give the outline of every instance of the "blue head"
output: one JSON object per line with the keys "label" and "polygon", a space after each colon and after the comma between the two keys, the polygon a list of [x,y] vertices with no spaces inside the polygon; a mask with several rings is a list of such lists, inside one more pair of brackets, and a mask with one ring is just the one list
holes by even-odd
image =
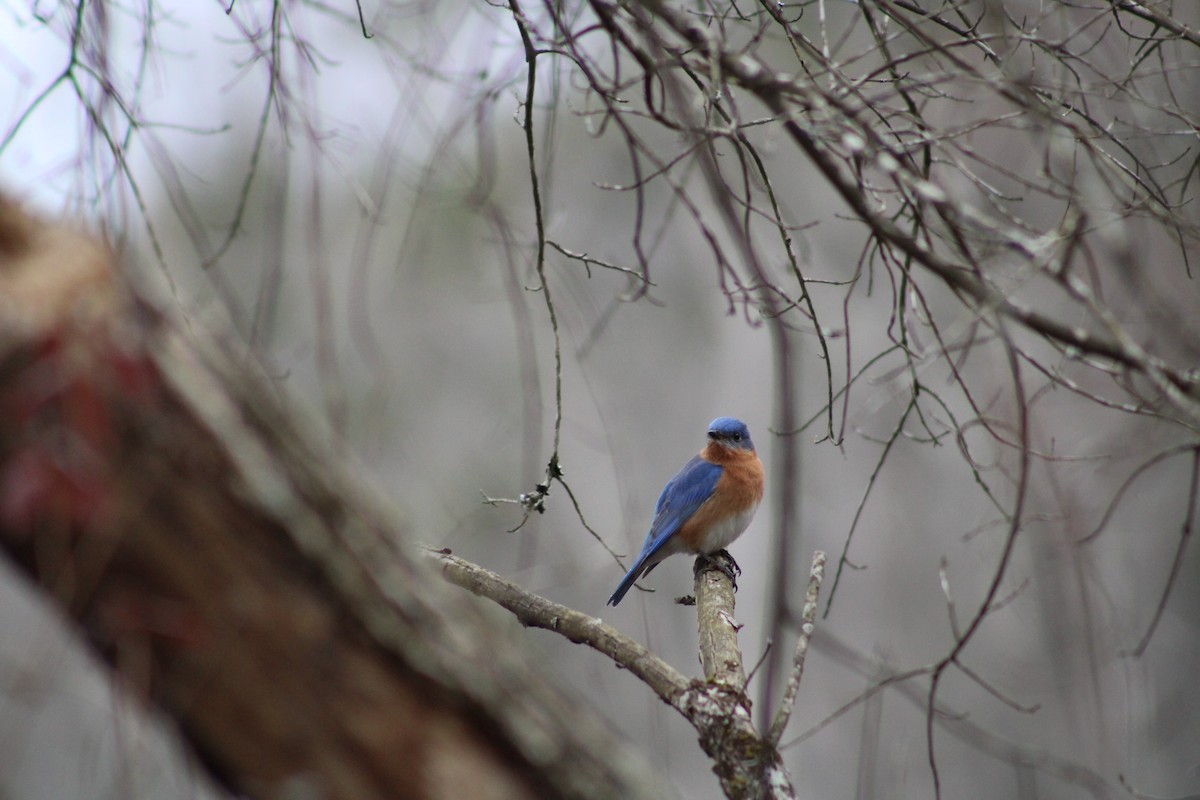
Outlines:
{"label": "blue head", "polygon": [[719,417],[710,423],[707,434],[709,441],[732,449],[753,450],[754,448],[748,428],[742,421],[731,417]]}

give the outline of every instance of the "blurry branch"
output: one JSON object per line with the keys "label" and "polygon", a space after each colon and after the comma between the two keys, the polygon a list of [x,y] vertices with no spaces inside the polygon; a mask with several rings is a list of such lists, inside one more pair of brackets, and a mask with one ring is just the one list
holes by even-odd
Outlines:
{"label": "blurry branch", "polygon": [[1116,0],[1113,4],[1114,12],[1125,12],[1151,22],[1157,27],[1168,31],[1174,35],[1200,48],[1200,33],[1162,13],[1156,9],[1136,0]]}
{"label": "blurry branch", "polygon": [[356,7],[361,29],[362,35],[364,39],[370,39],[374,37],[368,30],[362,6],[361,0],[356,0]]}
{"label": "blurry branch", "polygon": [[840,582],[844,567],[851,565],[849,554],[854,534],[875,484],[884,467],[889,453],[904,431],[905,424],[910,414],[916,406],[915,398],[910,398],[892,431],[884,444],[874,468],[868,477],[866,486],[857,506],[848,532],[845,538],[842,551],[838,559],[833,580],[826,603],[824,618],[828,618]]}
{"label": "blurry branch", "polygon": [[184,195],[172,181],[167,182],[171,200],[181,219],[190,220],[188,230],[203,259],[202,268],[209,270],[216,266],[232,247],[238,235],[244,229],[250,205],[251,190],[262,169],[267,137],[273,116],[279,120],[286,120],[283,104],[289,89],[282,82],[283,71],[283,46],[289,40],[281,29],[285,10],[282,3],[277,1],[271,3],[271,13],[266,36],[244,23],[232,14],[232,3],[229,8],[230,22],[240,30],[243,41],[254,43],[252,60],[265,71],[267,88],[263,98],[246,169],[237,193],[237,200],[222,240],[214,246],[209,242],[207,234]]}
{"label": "blurry branch", "polygon": [[600,620],[536,595],[486,569],[441,550],[429,548],[428,554],[448,581],[492,601],[514,614],[521,624],[558,633],[573,642],[591,647],[643,681],[658,697],[682,715],[695,728],[702,748],[711,759],[727,798],[790,798],[796,796],[776,745],[791,711],[810,638],[825,554],[815,553],[810,584],[811,603],[806,602],[804,619],[794,658],[794,671],[786,706],[780,708],[770,736],[760,735],[753,727],[742,658],[737,642],[738,625],[734,616],[734,589],[730,578],[709,559],[697,558],[694,569],[700,653],[706,679],[692,682],[643,646]]}
{"label": "blurry branch", "polygon": [[0,205],[0,549],[86,633],[95,649],[123,674],[133,691],[166,711],[214,777],[239,796],[273,798],[299,793],[331,798],[648,797],[655,786],[642,761],[624,749],[597,717],[550,686],[493,616],[444,584],[420,557],[397,545],[405,530],[383,501],[302,422],[283,412],[265,380],[231,343],[182,333],[170,316],[127,293],[110,252],[83,237],[38,223],[9,203]]}
{"label": "blurry branch", "polygon": [[1138,658],[1143,655],[1164,611],[1169,597],[1182,567],[1183,558],[1195,524],[1198,496],[1200,492],[1200,447],[1194,443],[1168,448],[1154,455],[1133,470],[1113,495],[1096,528],[1076,543],[1082,547],[1094,542],[1108,525],[1127,491],[1147,470],[1175,456],[1190,452],[1192,456],[1191,478],[1187,504],[1179,542],[1164,588],[1151,621],[1141,640],[1128,654]]}
{"label": "blurry branch", "polygon": [[[1016,766],[1029,767],[1046,776],[1083,789],[1091,797],[1112,800],[1129,797],[1130,793],[1083,763],[1057,756],[1042,746],[1011,741],[992,732],[961,710],[939,702],[935,706],[935,724],[944,732],[963,744],[998,761]],[[928,692],[912,679],[930,674],[930,667],[923,667],[898,673],[877,658],[863,654],[841,641],[831,633],[823,632],[813,645],[818,651],[843,667],[865,676],[890,674],[801,735],[782,746],[787,749],[809,739],[865,701],[886,690],[892,690],[915,708],[925,711],[928,705]]]}
{"label": "blurry branch", "polygon": [[[109,39],[115,26],[106,23],[104,7],[82,1],[61,4],[63,14],[71,16],[66,26],[69,54],[64,69],[19,110],[0,140],[0,158],[6,155],[28,121],[57,93],[70,92],[85,116],[91,141],[80,146],[79,171],[94,171],[99,175],[90,195],[73,198],[80,207],[88,207],[102,200],[116,182],[125,184],[133,200],[157,260],[169,281],[163,238],[151,215],[154,194],[143,187],[146,177],[130,166],[126,154],[138,144],[144,146],[170,205],[185,228],[205,267],[215,266],[244,227],[252,187],[259,172],[273,111],[283,117],[280,105],[283,46],[290,42],[303,49],[282,30],[283,3],[273,1],[267,35],[240,21],[235,13],[228,17],[243,41],[251,43],[253,54],[249,60],[264,62],[268,85],[247,166],[224,237],[216,246],[183,186],[179,169],[156,138],[156,129],[170,127],[197,135],[216,135],[228,132],[228,124],[198,127],[168,125],[143,117],[141,91],[149,83],[144,76],[155,55],[154,42],[149,33],[139,42],[138,69],[127,87],[122,85],[123,77],[110,72],[112,60],[106,54],[115,43]],[[142,15],[143,30],[153,31],[160,13],[152,2],[129,12],[131,16]],[[29,19],[53,31],[53,17],[34,10]],[[111,217],[102,223],[117,231],[121,226]],[[81,155],[90,149],[91,159]]]}
{"label": "blurry branch", "polygon": [[1197,501],[1200,494],[1200,447],[1193,451],[1191,478],[1187,506],[1176,552],[1172,561],[1170,571],[1166,580],[1154,613],[1145,633],[1130,655],[1139,659],[1144,653],[1160,621],[1183,566],[1184,556],[1196,523]]}
{"label": "blurry branch", "polygon": [[1200,446],[1193,443],[1173,446],[1153,455],[1133,470],[1113,494],[1095,529],[1078,541],[1078,545],[1086,545],[1096,540],[1108,525],[1127,492],[1146,471],[1157,465],[1178,455],[1191,452],[1194,459],[1200,455]]}

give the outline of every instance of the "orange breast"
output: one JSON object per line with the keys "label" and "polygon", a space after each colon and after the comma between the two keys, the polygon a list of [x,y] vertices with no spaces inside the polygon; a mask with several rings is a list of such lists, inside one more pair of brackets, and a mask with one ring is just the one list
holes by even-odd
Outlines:
{"label": "orange breast", "polygon": [[702,454],[706,459],[722,465],[724,470],[711,498],[700,507],[682,526],[678,535],[690,551],[711,553],[724,548],[734,541],[748,526],[764,493],[764,469],[761,461],[755,453],[742,450],[734,450],[710,444]]}

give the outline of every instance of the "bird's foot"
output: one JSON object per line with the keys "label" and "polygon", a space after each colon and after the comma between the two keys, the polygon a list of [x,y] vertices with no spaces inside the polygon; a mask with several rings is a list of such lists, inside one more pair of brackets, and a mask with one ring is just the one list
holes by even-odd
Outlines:
{"label": "bird's foot", "polygon": [[730,579],[735,593],[737,589],[737,577],[742,574],[742,570],[730,553],[725,548],[712,553],[699,553],[694,566],[694,572],[698,573],[706,563],[719,570]]}
{"label": "bird's foot", "polygon": [[[730,575],[731,579],[736,581],[736,576],[741,576],[742,570],[733,557],[727,550],[723,549],[714,554],[725,561],[729,568],[730,566],[736,575]],[[724,572],[726,567],[721,567]]]}

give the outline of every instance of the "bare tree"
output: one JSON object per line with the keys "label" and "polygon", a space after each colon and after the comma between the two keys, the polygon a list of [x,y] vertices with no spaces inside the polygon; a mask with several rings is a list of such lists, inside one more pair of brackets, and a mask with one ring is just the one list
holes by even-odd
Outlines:
{"label": "bare tree", "polygon": [[[1199,13],[1190,3],[1128,0],[873,0],[743,4],[509,3],[216,6],[193,18],[103,4],[9,12],[28,28],[61,40],[62,64],[43,75],[8,59],[18,102],[0,144],[0,164],[18,191],[84,212],[148,258],[139,278],[194,309],[221,308],[295,397],[314,399],[339,435],[409,507],[420,538],[487,566],[433,552],[451,579],[626,666],[693,724],[728,796],[743,782],[686,704],[677,608],[647,594],[642,624],[662,662],[580,612],[615,581],[683,434],[739,402],[769,441],[769,503],[739,595],[751,676],[733,684],[742,724],[797,787],[815,795],[1162,796],[1195,793],[1184,746],[1199,717],[1185,687],[1196,665],[1190,543],[1200,470],[1195,255]],[[834,552],[797,714],[804,733],[784,733],[805,626],[810,552]],[[37,132],[55,103],[79,109],[84,145],[45,156]],[[628,728],[631,688],[594,674],[575,683]],[[230,64],[224,84],[180,87],[181,63]],[[223,113],[195,96],[257,98],[253,114]],[[566,643],[535,640],[580,673],[595,667]],[[683,793],[717,790],[689,774],[688,759],[668,771]],[[181,55],[178,31],[213,31],[211,42]]]}

